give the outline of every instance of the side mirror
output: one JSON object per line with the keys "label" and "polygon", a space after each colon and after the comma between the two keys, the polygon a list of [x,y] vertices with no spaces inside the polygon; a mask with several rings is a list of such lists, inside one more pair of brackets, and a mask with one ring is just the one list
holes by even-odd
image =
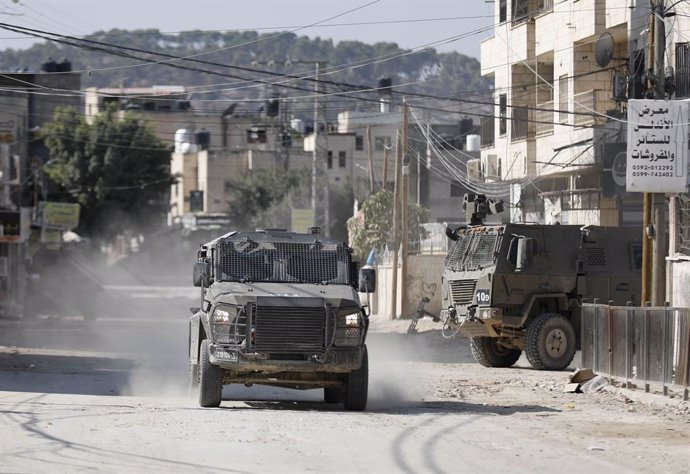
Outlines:
{"label": "side mirror", "polygon": [[366,265],[360,269],[359,274],[359,285],[358,291],[362,293],[374,293],[376,290],[376,272],[374,268],[370,266]]}
{"label": "side mirror", "polygon": [[350,280],[350,284],[353,288],[358,289],[359,281],[359,279],[360,263],[356,261],[352,261],[351,263],[350,270],[350,276],[349,274]]}
{"label": "side mirror", "polygon": [[193,285],[197,287],[205,287],[209,286],[210,270],[210,266],[208,262],[198,262],[194,264],[193,271]]}

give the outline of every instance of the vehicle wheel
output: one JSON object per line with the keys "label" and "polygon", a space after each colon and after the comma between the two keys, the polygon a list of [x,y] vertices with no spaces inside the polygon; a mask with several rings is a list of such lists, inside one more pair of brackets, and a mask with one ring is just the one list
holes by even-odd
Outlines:
{"label": "vehicle wheel", "polygon": [[209,339],[202,340],[199,357],[199,404],[203,407],[218,407],[221,401],[222,387],[222,375],[220,367],[211,363],[209,359]]}
{"label": "vehicle wheel", "polygon": [[344,405],[346,410],[355,411],[361,411],[366,408],[368,393],[368,354],[366,344],[363,348],[363,357],[362,364],[360,368],[350,373],[347,378],[344,394]]}
{"label": "vehicle wheel", "polygon": [[343,402],[343,391],[342,387],[325,387],[324,390],[324,399],[325,403],[334,404]]}
{"label": "vehicle wheel", "polygon": [[470,345],[471,351],[476,361],[483,366],[488,367],[510,367],[516,363],[520,356],[522,351],[518,349],[509,349],[498,344],[499,340],[497,338],[483,337],[474,337],[470,339]]}
{"label": "vehicle wheel", "polygon": [[533,367],[539,370],[562,370],[568,367],[574,356],[576,349],[576,337],[574,329],[570,321],[563,315],[552,313],[545,313],[540,315],[529,324],[526,334],[525,347],[526,356]]}

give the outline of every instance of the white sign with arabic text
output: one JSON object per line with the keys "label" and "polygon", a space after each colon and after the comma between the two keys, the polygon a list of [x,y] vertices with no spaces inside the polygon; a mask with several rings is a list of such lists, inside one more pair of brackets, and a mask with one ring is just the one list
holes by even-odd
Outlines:
{"label": "white sign with arabic text", "polygon": [[626,191],[631,192],[639,192],[678,193],[685,192],[688,184],[688,109],[689,105],[688,101],[635,99],[628,101],[627,163],[626,172]]}

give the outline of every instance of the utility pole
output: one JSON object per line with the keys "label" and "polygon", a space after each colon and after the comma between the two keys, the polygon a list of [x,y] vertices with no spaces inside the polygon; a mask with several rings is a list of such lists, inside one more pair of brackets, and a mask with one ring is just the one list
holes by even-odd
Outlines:
{"label": "utility pole", "polygon": [[[649,301],[655,306],[663,305],[665,297],[665,213],[664,209],[665,197],[663,193],[651,193],[645,192],[643,198],[643,234],[642,289],[641,299],[643,304]],[[650,9],[649,32],[647,96],[652,99],[665,99],[664,80],[665,27],[664,22],[664,0],[650,0]],[[653,232],[647,232],[653,228]]]}
{"label": "utility pole", "polygon": [[[388,171],[388,162],[389,148],[388,144],[384,144],[384,151],[382,171],[382,189],[387,189]],[[397,140],[396,145],[397,147]]]}
{"label": "utility pole", "polygon": [[369,169],[370,189],[370,193],[373,194],[376,192],[376,180],[375,171],[373,163],[373,153],[371,135],[371,128],[368,124],[366,130],[367,135],[368,153]]}
{"label": "utility pole", "polygon": [[[322,229],[326,236],[330,235],[329,189],[328,177],[326,171],[326,155],[328,151],[328,144],[327,140],[328,128],[325,101],[321,101],[320,68],[321,64],[326,64],[320,61],[314,61],[315,68],[314,105],[314,145],[312,155],[312,187],[311,206],[313,214],[313,225]],[[318,129],[322,123],[324,127],[323,131]]]}
{"label": "utility pole", "polygon": [[401,188],[400,180],[402,160],[402,140],[400,130],[396,135],[396,149],[395,172],[394,186],[393,205],[393,224],[392,232],[393,236],[392,277],[392,291],[391,314],[391,319],[396,319],[398,314],[397,309],[398,277],[398,255],[400,243],[399,234],[399,225],[400,215],[399,208]]}
{"label": "utility pole", "polygon": [[404,315],[408,313],[409,307],[409,297],[407,289],[408,273],[408,257],[409,237],[408,233],[409,223],[409,210],[408,206],[409,190],[409,163],[407,158],[408,128],[408,107],[406,98],[403,99],[402,148],[401,154],[403,163],[402,170],[402,200],[401,205],[402,209],[401,236],[401,250],[402,254],[401,273],[402,292],[401,299],[401,314]]}

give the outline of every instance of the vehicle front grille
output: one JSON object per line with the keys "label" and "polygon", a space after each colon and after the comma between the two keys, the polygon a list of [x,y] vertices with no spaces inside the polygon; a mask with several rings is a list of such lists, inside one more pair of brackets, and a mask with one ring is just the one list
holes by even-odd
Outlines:
{"label": "vehicle front grille", "polygon": [[454,280],[449,282],[451,296],[453,304],[458,305],[466,305],[471,303],[473,298],[476,285],[476,280]]}
{"label": "vehicle front grille", "polygon": [[325,307],[259,306],[256,309],[254,324],[255,332],[254,349],[260,352],[278,352],[282,353],[323,350],[325,346],[326,314]]}

